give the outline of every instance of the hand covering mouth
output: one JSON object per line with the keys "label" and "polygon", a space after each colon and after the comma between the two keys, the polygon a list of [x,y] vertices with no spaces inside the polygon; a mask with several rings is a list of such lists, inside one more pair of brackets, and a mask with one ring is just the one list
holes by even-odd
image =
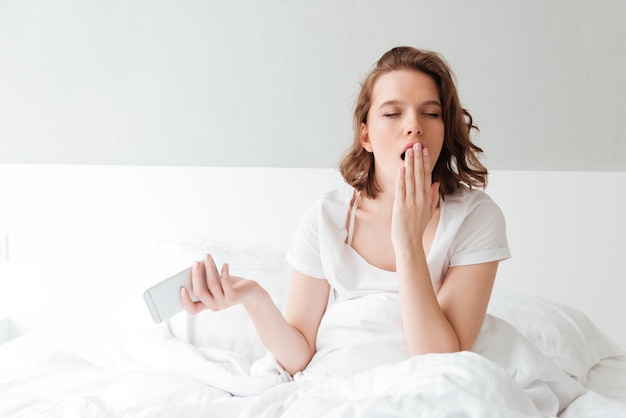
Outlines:
{"label": "hand covering mouth", "polygon": [[411,143],[406,146],[401,154],[400,158],[403,160],[405,160],[406,155],[406,151],[414,146],[418,141]]}

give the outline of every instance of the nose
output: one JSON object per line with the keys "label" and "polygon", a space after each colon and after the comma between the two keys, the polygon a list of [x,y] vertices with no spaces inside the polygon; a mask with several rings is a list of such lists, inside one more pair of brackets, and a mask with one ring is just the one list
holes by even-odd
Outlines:
{"label": "nose", "polygon": [[409,119],[407,128],[406,130],[407,136],[416,135],[422,135],[423,131],[418,117],[414,116]]}

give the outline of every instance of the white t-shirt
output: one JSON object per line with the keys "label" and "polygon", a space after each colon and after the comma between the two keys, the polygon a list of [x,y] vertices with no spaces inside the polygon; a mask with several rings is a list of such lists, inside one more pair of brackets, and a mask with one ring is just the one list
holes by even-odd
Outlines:
{"label": "white t-shirt", "polygon": [[[305,372],[328,375],[347,375],[384,363],[403,360],[409,357],[401,320],[396,273],[380,269],[368,263],[346,242],[347,234],[346,223],[355,189],[346,185],[323,195],[304,215],[287,255],[288,264],[308,276],[327,280],[331,287],[333,300],[325,312],[317,337],[317,352]],[[434,291],[438,293],[449,267],[502,260],[510,257],[503,214],[499,208],[485,192],[462,186],[453,194],[440,201],[440,219],[427,260]]]}

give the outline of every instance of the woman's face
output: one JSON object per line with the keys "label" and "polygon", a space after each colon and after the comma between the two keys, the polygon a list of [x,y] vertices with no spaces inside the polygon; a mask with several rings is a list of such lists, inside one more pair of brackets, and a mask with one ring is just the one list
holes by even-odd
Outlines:
{"label": "woman's face", "polygon": [[442,149],[445,132],[438,89],[434,80],[424,73],[409,69],[401,69],[381,75],[373,87],[370,110],[367,115],[367,122],[361,125],[361,143],[366,150],[373,153],[376,176],[381,185],[392,184],[395,180],[399,168],[403,165],[404,152],[416,142],[420,142],[424,148],[428,148],[431,160],[431,167],[434,167]]}

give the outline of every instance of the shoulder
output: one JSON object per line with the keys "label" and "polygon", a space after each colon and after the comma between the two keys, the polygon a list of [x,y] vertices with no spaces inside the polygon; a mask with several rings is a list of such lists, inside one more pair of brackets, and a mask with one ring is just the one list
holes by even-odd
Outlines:
{"label": "shoulder", "polygon": [[346,184],[341,186],[327,192],[321,195],[318,201],[323,206],[342,206],[346,204],[347,201],[348,205],[353,197],[354,189],[350,186]]}
{"label": "shoulder", "polygon": [[316,201],[310,205],[302,218],[298,227],[287,255],[287,261],[297,270],[311,277],[326,278],[322,262],[323,250],[340,235],[341,228],[345,229],[346,211],[349,206],[353,193],[352,187],[346,185],[327,192],[318,197]]}
{"label": "shoulder", "polygon": [[444,197],[444,203],[446,207],[457,212],[468,214],[476,211],[483,212],[501,212],[499,207],[487,193],[482,190],[476,189],[472,189],[462,184],[455,192]]}
{"label": "shoulder", "polygon": [[318,197],[316,201],[308,207],[305,213],[303,221],[309,223],[317,225],[321,223],[326,224],[345,223],[344,215],[349,208],[353,196],[354,190],[351,186],[346,184],[324,193]]}
{"label": "shoulder", "polygon": [[505,218],[500,208],[496,203],[486,192],[476,189],[471,189],[463,184],[458,190],[451,194],[444,197],[442,206],[446,224],[475,228],[488,228],[505,229],[506,225]]}
{"label": "shoulder", "polygon": [[314,212],[318,214],[329,214],[340,213],[344,211],[346,207],[349,207],[351,201],[355,190],[350,186],[346,184],[322,194],[316,201],[316,202],[309,207],[309,212]]}
{"label": "shoulder", "polygon": [[446,197],[443,201],[442,218],[449,236],[452,237],[449,253],[449,266],[454,266],[470,264],[477,264],[509,258],[510,254],[506,232],[506,223],[502,211],[489,195],[482,190],[472,189],[462,185],[456,192]]}

